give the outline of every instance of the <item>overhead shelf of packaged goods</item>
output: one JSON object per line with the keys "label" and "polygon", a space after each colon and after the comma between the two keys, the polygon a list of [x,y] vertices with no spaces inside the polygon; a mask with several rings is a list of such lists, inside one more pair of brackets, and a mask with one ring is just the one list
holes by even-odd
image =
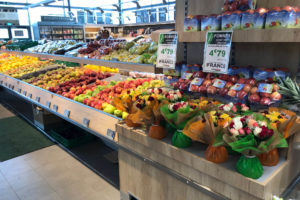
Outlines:
{"label": "overhead shelf of packaged goods", "polygon": [[154,73],[155,71],[155,66],[151,64],[128,63],[126,62],[111,61],[95,59],[82,58],[60,55],[49,54],[41,53],[35,53],[18,51],[2,50],[0,50],[0,54],[2,52],[13,53],[11,54],[21,55],[32,56],[47,59],[51,59],[65,61],[77,63],[82,64],[90,64],[109,67],[116,68],[118,68],[122,70],[132,71],[136,71],[149,72]]}
{"label": "overhead shelf of packaged goods", "polygon": [[87,130],[97,136],[101,138],[107,139],[110,141],[118,142],[118,137],[115,131],[115,127],[120,119],[114,116],[86,105],[64,97],[60,95],[51,92],[25,82],[0,73],[0,86],[4,87],[9,90],[13,92],[17,95],[21,97],[25,100],[45,109],[62,118]]}
{"label": "overhead shelf of packaged goods", "polygon": [[[300,42],[300,29],[298,28],[293,28],[289,29],[264,29],[242,30],[234,30],[233,37],[233,42],[239,42],[243,43],[243,42],[247,43],[256,42],[260,43],[285,42],[289,43],[290,42]],[[206,35],[206,31],[200,31],[198,32],[178,32],[179,34],[179,42],[205,42]]]}

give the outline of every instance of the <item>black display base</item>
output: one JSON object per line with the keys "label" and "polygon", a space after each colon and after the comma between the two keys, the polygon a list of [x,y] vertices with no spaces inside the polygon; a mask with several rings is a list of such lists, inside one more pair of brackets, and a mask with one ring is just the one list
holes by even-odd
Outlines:
{"label": "black display base", "polygon": [[[57,142],[49,133],[50,128],[51,130],[51,125],[47,125],[47,128],[43,129],[35,123],[34,124],[33,106],[31,102],[28,102],[6,89],[0,86],[0,103],[18,116],[22,118],[35,128],[45,135],[51,140],[87,167],[103,178],[112,185],[119,190],[119,168],[117,156],[117,146],[113,146],[105,144],[100,138],[98,138],[88,143],[74,147],[70,149]],[[62,123],[70,123],[52,114],[51,118],[59,118],[55,121]]]}

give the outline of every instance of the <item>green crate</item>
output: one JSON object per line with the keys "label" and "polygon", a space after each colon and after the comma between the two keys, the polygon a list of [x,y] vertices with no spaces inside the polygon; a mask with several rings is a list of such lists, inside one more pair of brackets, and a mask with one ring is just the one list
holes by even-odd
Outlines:
{"label": "green crate", "polygon": [[[72,126],[59,126],[61,127],[52,128],[54,129],[50,130],[50,135],[58,142],[68,148],[72,148],[80,145],[85,144],[95,139],[95,138],[96,137],[91,134],[76,127]],[[64,136],[64,132],[66,132],[67,131],[72,131],[74,135],[74,138],[68,138]]]}

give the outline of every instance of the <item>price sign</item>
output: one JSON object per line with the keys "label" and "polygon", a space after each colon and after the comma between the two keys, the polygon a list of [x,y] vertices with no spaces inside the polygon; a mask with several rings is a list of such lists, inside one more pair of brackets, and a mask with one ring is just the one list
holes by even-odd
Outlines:
{"label": "price sign", "polygon": [[167,33],[162,33],[161,32],[158,46],[157,57],[156,67],[158,68],[175,69],[176,60],[177,44],[178,35],[177,32],[169,32]]}
{"label": "price sign", "polygon": [[227,74],[230,54],[231,44],[233,31],[208,31],[206,35],[206,39],[204,57],[203,71],[206,72],[220,73]]}

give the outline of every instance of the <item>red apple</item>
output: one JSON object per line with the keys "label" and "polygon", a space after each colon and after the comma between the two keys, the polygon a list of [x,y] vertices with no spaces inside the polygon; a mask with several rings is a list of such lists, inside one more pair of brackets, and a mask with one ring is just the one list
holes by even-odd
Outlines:
{"label": "red apple", "polygon": [[219,93],[220,96],[224,96],[228,93],[229,89],[225,87],[223,88],[221,88],[218,93]]}
{"label": "red apple", "polygon": [[247,80],[246,83],[252,85],[250,86],[254,86],[256,83],[256,79],[252,78],[251,78]]}
{"label": "red apple", "polygon": [[253,87],[250,91],[251,94],[253,94],[257,92],[257,87]]}
{"label": "red apple", "polygon": [[269,93],[260,92],[260,96],[263,97],[265,97],[270,98],[271,94]]}
{"label": "red apple", "polygon": [[229,75],[225,74],[221,74],[218,78],[225,81],[228,81],[229,77]]}
{"label": "red apple", "polygon": [[233,75],[229,77],[229,81],[233,83],[236,83],[238,78],[236,75]]}
{"label": "red apple", "polygon": [[268,12],[268,10],[264,8],[259,8],[254,11],[258,13],[261,15],[267,12]]}
{"label": "red apple", "polygon": [[190,91],[195,92],[199,91],[198,90],[198,86],[196,85],[191,85],[190,87]]}
{"label": "red apple", "polygon": [[246,79],[245,78],[241,78],[236,82],[240,84],[245,84],[246,83]]}
{"label": "red apple", "polygon": [[229,92],[227,94],[228,96],[235,97],[237,93],[236,90],[229,90]]}
{"label": "red apple", "polygon": [[271,101],[269,98],[265,97],[263,97],[262,99],[261,97],[260,104],[262,105],[266,105],[266,106],[270,105]]}
{"label": "red apple", "polygon": [[281,95],[279,92],[273,92],[271,95],[271,100],[276,101],[277,101],[281,100],[282,96]]}
{"label": "red apple", "polygon": [[294,11],[295,13],[295,9],[293,7],[289,6],[285,6],[281,9],[289,12]]}
{"label": "red apple", "polygon": [[244,91],[248,93],[251,89],[253,87],[249,84],[245,84],[243,88]]}
{"label": "red apple", "polygon": [[280,89],[278,85],[277,84],[273,84],[273,90],[272,91],[274,92],[279,90]]}
{"label": "red apple", "polygon": [[271,11],[275,11],[280,12],[281,11],[280,7],[273,7],[272,6]]}
{"label": "red apple", "polygon": [[251,14],[254,14],[254,10],[249,9],[244,12]]}
{"label": "red apple", "polygon": [[242,100],[243,99],[244,99],[247,94],[247,92],[243,90],[241,90],[237,93],[237,97]]}
{"label": "red apple", "polygon": [[230,89],[234,84],[231,82],[227,82],[225,86],[225,88],[226,88]]}
{"label": "red apple", "polygon": [[203,85],[202,85],[198,88],[198,92],[203,93],[203,94],[206,93],[206,87]]}
{"label": "red apple", "polygon": [[254,93],[250,95],[248,99],[249,99],[250,102],[259,102],[260,100],[260,95],[259,97],[258,93]]}
{"label": "red apple", "polygon": [[216,94],[217,90],[217,88],[213,86],[209,86],[207,89],[207,93],[212,94]]}
{"label": "red apple", "polygon": [[202,84],[203,86],[207,87],[211,85],[212,85],[212,81],[208,79],[205,79]]}

